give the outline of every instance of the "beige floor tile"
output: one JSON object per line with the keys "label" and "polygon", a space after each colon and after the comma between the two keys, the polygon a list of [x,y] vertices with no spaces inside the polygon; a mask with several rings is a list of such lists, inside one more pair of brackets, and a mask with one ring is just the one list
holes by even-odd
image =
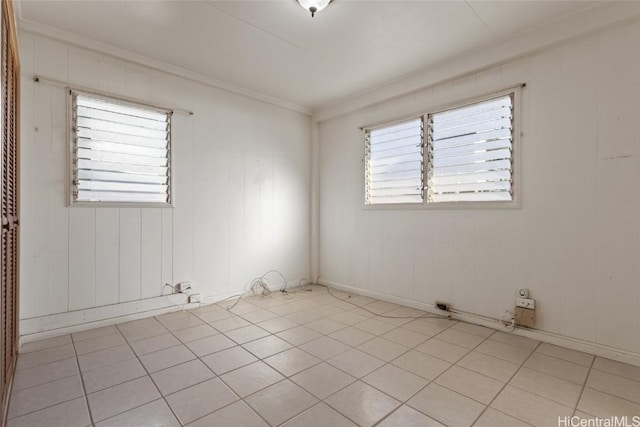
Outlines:
{"label": "beige floor tile", "polygon": [[360,350],[372,355],[377,358],[389,362],[401,355],[409,350],[409,348],[379,337],[374,339],[373,339],[366,342],[357,347]]}
{"label": "beige floor tile", "polygon": [[446,425],[453,427],[470,426],[475,421],[485,408],[485,406],[475,401],[448,389],[432,383],[422,390],[407,403],[410,406]]}
{"label": "beige floor tile", "polygon": [[200,318],[193,315],[187,314],[187,315],[175,318],[165,319],[158,319],[168,330],[173,332],[190,328],[205,324]]}
{"label": "beige floor tile", "polygon": [[84,392],[82,386],[81,380],[79,375],[75,375],[70,377],[64,378],[12,393],[8,414],[8,418],[13,418],[70,400],[83,396]]}
{"label": "beige floor tile", "polygon": [[437,339],[444,341],[469,349],[473,349],[486,339],[477,335],[472,334],[451,328],[450,328],[437,335]]}
{"label": "beige floor tile", "polygon": [[147,375],[146,371],[137,359],[128,359],[123,361],[84,373],[83,376],[84,385],[87,393],[91,393]]}
{"label": "beige floor tile", "polygon": [[504,387],[505,383],[458,366],[453,366],[437,378],[435,382],[440,385],[479,402],[488,405],[501,390]]}
{"label": "beige floor tile", "polygon": [[251,323],[242,318],[238,316],[233,316],[231,317],[226,317],[209,322],[209,324],[217,330],[224,333],[244,327],[252,325]]}
{"label": "beige floor tile", "polygon": [[69,358],[58,361],[22,370],[16,371],[14,378],[12,391],[16,392],[27,388],[75,375],[79,373],[77,362],[75,358]]}
{"label": "beige floor tile", "polygon": [[179,340],[172,334],[171,333],[160,335],[149,338],[144,339],[131,343],[131,347],[138,356],[140,356],[151,353],[181,344]]}
{"label": "beige floor tile", "polygon": [[303,371],[291,377],[291,380],[321,400],[324,399],[355,381],[355,378],[336,368],[326,363],[321,363]]}
{"label": "beige floor tile", "polygon": [[636,403],[640,403],[640,382],[598,370],[592,370],[586,383],[586,387],[587,387],[619,397]]}
{"label": "beige floor tile", "polygon": [[388,416],[383,421],[378,424],[379,427],[445,427],[444,425],[406,405],[403,405]]}
{"label": "beige floor tile", "polygon": [[496,331],[492,329],[481,326],[463,322],[460,322],[453,326],[452,325],[452,330],[456,330],[464,332],[484,338],[486,338],[494,334]]}
{"label": "beige floor tile", "polygon": [[202,361],[218,376],[230,371],[257,361],[258,359],[250,353],[240,346],[236,346],[202,357]]}
{"label": "beige floor tile", "polygon": [[344,309],[329,305],[321,305],[321,306],[314,308],[313,307],[310,311],[320,315],[324,317],[329,317],[333,315],[338,314],[344,311]]}
{"label": "beige floor tile", "polygon": [[215,335],[186,343],[186,346],[199,357],[201,357],[216,352],[232,347],[236,345],[231,339],[222,334]]}
{"label": "beige floor tile", "polygon": [[433,380],[439,375],[451,366],[451,364],[447,362],[429,355],[419,352],[415,350],[411,350],[391,362],[394,365],[428,380]]}
{"label": "beige floor tile", "polygon": [[349,325],[353,325],[361,322],[367,319],[368,317],[349,311],[345,311],[338,314],[331,316],[331,318],[342,323]]}
{"label": "beige floor tile", "polygon": [[375,335],[369,333],[365,331],[350,326],[345,328],[329,334],[330,337],[351,346],[357,346],[371,339],[375,338]]}
{"label": "beige floor tile", "polygon": [[[227,319],[240,319],[238,320],[245,324],[241,325],[243,326],[250,323],[234,314],[225,310],[219,309],[221,310],[213,310],[205,312],[195,312],[194,314],[203,321],[210,324],[215,327],[215,323]],[[231,325],[234,323],[232,322],[222,322],[221,324],[227,325]],[[217,329],[222,332],[222,329],[216,328]]]}
{"label": "beige floor tile", "polygon": [[24,354],[49,348],[56,347],[63,345],[72,343],[71,335],[64,335],[61,336],[45,339],[23,344],[20,348],[20,353]]}
{"label": "beige floor tile", "polygon": [[200,325],[194,326],[179,330],[173,332],[174,336],[180,340],[181,342],[185,343],[199,339],[218,334],[218,331],[211,326],[206,324],[202,324]]}
{"label": "beige floor tile", "polygon": [[264,359],[265,362],[278,371],[287,377],[295,374],[321,362],[319,359],[297,348],[292,348],[290,349]]}
{"label": "beige floor tile", "polygon": [[518,369],[518,365],[480,353],[476,351],[472,351],[456,364],[460,366],[498,380],[504,382],[508,381]]}
{"label": "beige floor tile", "polygon": [[259,309],[254,311],[241,315],[244,319],[252,323],[257,323],[262,322],[279,317],[279,315],[270,311],[263,309]]}
{"label": "beige floor tile", "polygon": [[388,332],[396,328],[395,326],[388,323],[383,322],[374,318],[370,318],[354,325],[354,327],[365,331],[371,334],[378,336]]}
{"label": "beige floor tile", "polygon": [[418,317],[427,315],[431,315],[424,311],[410,307],[402,306],[399,307],[387,313],[388,315],[407,316]]}
{"label": "beige floor tile", "polygon": [[340,342],[329,337],[324,336],[312,341],[311,341],[299,346],[299,348],[317,357],[322,360],[326,360],[331,358],[350,349],[350,347]]}
{"label": "beige floor tile", "polygon": [[339,413],[324,403],[320,402],[304,412],[283,424],[282,427],[324,427],[328,426],[335,427],[356,427],[356,425]]}
{"label": "beige floor tile", "polygon": [[171,408],[177,416],[179,421],[184,425],[211,413],[236,401],[238,398],[220,379],[214,378],[167,396],[166,400]]}
{"label": "beige floor tile", "polygon": [[85,398],[81,397],[72,400],[15,418],[11,419],[7,421],[7,427],[36,427],[40,426],[55,427],[85,427],[91,424],[88,410]]}
{"label": "beige floor tile", "polygon": [[42,365],[73,357],[76,355],[73,344],[65,344],[65,345],[39,350],[24,354],[20,354],[17,361],[16,370],[24,369]]}
{"label": "beige floor tile", "polygon": [[169,332],[163,325],[152,318],[153,322],[149,322],[135,327],[125,327],[118,325],[119,328],[122,334],[130,343],[143,339],[165,334]]}
{"label": "beige floor tile", "polygon": [[136,357],[135,354],[127,344],[83,355],[78,357],[78,362],[81,372],[86,372],[113,364],[118,362]]}
{"label": "beige floor tile", "polygon": [[241,400],[234,403],[189,424],[188,427],[268,427],[268,424],[245,403]]}
{"label": "beige floor tile", "polygon": [[226,336],[230,338],[237,343],[241,344],[261,338],[270,335],[269,332],[255,325],[250,325],[244,327],[233,330],[225,333]]}
{"label": "beige floor tile", "polygon": [[375,312],[378,314],[382,314],[387,313],[393,310],[400,308],[401,306],[397,304],[379,300],[367,305],[367,309]]}
{"label": "beige floor tile", "polygon": [[[316,404],[318,400],[299,386],[288,380],[284,380],[258,392],[246,399],[246,403],[250,406],[263,418],[272,426],[278,425],[290,419]],[[287,402],[285,406],[281,402]]]}
{"label": "beige floor tile", "polygon": [[582,386],[559,378],[523,367],[518,371],[509,384],[514,387],[522,389],[570,407],[575,407],[582,390]]}
{"label": "beige floor tile", "polygon": [[536,350],[536,352],[549,356],[585,366],[590,367],[595,356],[589,354],[569,349],[546,343],[542,343]]}
{"label": "beige floor tile", "polygon": [[586,413],[603,418],[614,416],[627,416],[632,417],[640,414],[640,405],[636,403],[588,388],[585,388],[578,404],[577,409]]}
{"label": "beige floor tile", "polygon": [[416,332],[428,337],[432,337],[442,332],[455,324],[455,322],[451,322],[449,325],[445,325],[437,324],[426,319],[417,319],[402,325],[402,328]]}
{"label": "beige floor tile", "polygon": [[174,427],[179,427],[180,425],[163,398],[157,400],[107,419],[97,424],[96,427],[112,427],[135,426],[151,426]]}
{"label": "beige floor tile", "polygon": [[359,425],[362,426],[372,426],[400,406],[400,402],[390,397],[376,389],[360,381],[349,386],[328,398],[325,402],[342,414]]}
{"label": "beige floor tile", "polygon": [[396,327],[402,326],[416,319],[414,318],[409,318],[397,316],[391,312],[381,315],[375,316],[374,318],[382,322],[387,323]]}
{"label": "beige floor tile", "polygon": [[319,320],[324,319],[324,317],[317,313],[306,311],[295,311],[297,312],[290,313],[283,317],[282,318],[293,322],[300,325],[306,325],[312,322]]}
{"label": "beige floor tile", "polygon": [[162,394],[166,396],[175,392],[186,388],[214,377],[214,375],[206,365],[199,360],[194,360],[165,369],[152,374],[151,377]]}
{"label": "beige floor tile", "polygon": [[283,331],[276,334],[279,337],[285,340],[295,346],[298,346],[321,337],[321,334],[305,326],[299,326],[294,328]]}
{"label": "beige floor tile", "polygon": [[493,408],[533,425],[540,426],[547,426],[558,425],[558,417],[572,416],[573,409],[526,391],[507,385],[503,391],[499,394],[491,405]]}
{"label": "beige floor tile", "polygon": [[268,331],[273,334],[276,334],[283,331],[290,329],[295,328],[299,326],[298,324],[291,320],[280,317],[278,317],[258,323],[258,326]]}
{"label": "beige floor tile", "polygon": [[531,425],[522,421],[496,410],[492,408],[488,408],[480,417],[474,425],[474,427],[526,427]]}
{"label": "beige floor tile", "polygon": [[72,334],[72,338],[74,342],[77,342],[105,335],[110,335],[115,333],[119,333],[118,328],[114,325],[109,325],[111,326],[106,326],[75,333]]}
{"label": "beige floor tile", "polygon": [[89,339],[75,343],[75,347],[77,355],[82,355],[88,353],[97,351],[113,347],[120,345],[126,344],[124,337],[119,333],[113,333],[115,334],[101,336],[94,338]]}
{"label": "beige floor tile", "polygon": [[282,375],[266,364],[262,361],[258,361],[225,374],[219,377],[237,394],[243,398],[257,391],[265,388],[285,378]]}
{"label": "beige floor tile", "polygon": [[380,336],[383,338],[409,348],[412,348],[426,341],[428,337],[419,333],[407,329],[401,328],[396,328]]}
{"label": "beige floor tile", "polygon": [[389,364],[388,364],[362,378],[362,381],[395,398],[400,401],[405,401],[415,394],[421,389],[428,384],[428,381],[422,377],[416,375],[405,370]]}
{"label": "beige floor tile", "polygon": [[321,319],[308,323],[306,326],[322,334],[329,334],[344,328],[348,326],[348,325],[332,319],[328,318],[321,318]]}
{"label": "beige floor tile", "polygon": [[595,369],[638,381],[640,381],[640,367],[631,365],[624,363],[612,360],[599,357],[596,357],[595,361],[593,365],[593,369]]}
{"label": "beige floor tile", "polygon": [[160,395],[148,376],[146,376],[109,388],[93,393],[88,395],[88,399],[89,405],[94,422],[98,422],[147,403],[160,398]]}
{"label": "beige floor tile", "polygon": [[552,357],[537,353],[533,353],[523,366],[528,368],[564,379],[579,384],[584,384],[589,371],[587,367]]}
{"label": "beige floor tile", "polygon": [[375,370],[386,363],[385,362],[359,350],[355,349],[350,350],[328,360],[329,363],[357,378],[360,378]]}
{"label": "beige floor tile", "polygon": [[274,335],[271,335],[243,344],[243,347],[257,357],[261,359],[265,358],[291,348],[291,344],[280,338]]}
{"label": "beige floor tile", "polygon": [[455,363],[471,351],[466,348],[440,340],[436,338],[432,338],[417,346],[414,349],[433,356],[451,363]]}
{"label": "beige floor tile", "polygon": [[474,350],[518,365],[520,365],[525,362],[531,353],[531,351],[522,349],[511,345],[502,343],[494,340],[487,340],[483,342]]}
{"label": "beige floor tile", "polygon": [[250,303],[245,300],[242,300],[232,308],[228,310],[237,315],[241,315],[253,312],[261,309],[260,307]]}
{"label": "beige floor tile", "polygon": [[515,335],[514,333],[510,333],[499,331],[498,331],[488,339],[497,341],[517,347],[526,350],[532,351],[541,343],[539,342],[523,336]]}
{"label": "beige floor tile", "polygon": [[195,359],[196,356],[184,345],[181,345],[172,347],[142,356],[140,360],[148,372],[152,373],[169,367]]}

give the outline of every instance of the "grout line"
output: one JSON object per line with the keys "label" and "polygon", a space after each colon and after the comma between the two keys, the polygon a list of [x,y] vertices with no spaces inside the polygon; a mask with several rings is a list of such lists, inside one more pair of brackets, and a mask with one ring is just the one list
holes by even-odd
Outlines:
{"label": "grout line", "polygon": [[596,357],[593,357],[589,370],[583,384],[577,400],[575,405],[573,409],[572,416],[574,416],[576,412],[585,389],[588,381],[593,369],[593,367],[595,363]]}
{"label": "grout line", "polygon": [[[146,373],[147,376],[166,405],[170,410],[173,415],[178,422],[178,423],[182,425],[182,423],[173,409],[169,404],[166,398],[160,390],[150,373],[142,362],[140,358],[136,353],[132,346],[130,341],[122,334],[129,347],[133,353],[138,362],[142,367]],[[116,416],[129,411],[136,408],[132,408],[117,414],[113,415]],[[138,407],[140,407],[160,399],[154,399],[153,401],[144,403]],[[167,329],[154,317],[150,317],[153,319],[164,328]],[[122,333],[121,329],[118,327],[121,333]],[[171,333],[168,329],[166,330]]]}
{"label": "grout line", "polygon": [[[524,361],[520,364],[518,368],[505,383],[502,388],[498,391],[491,401],[486,405],[484,410],[477,416],[473,423],[475,424],[482,416],[493,403],[496,399],[510,383],[512,380],[536,351],[540,347],[541,343],[538,344]],[[514,418],[529,424],[528,422],[512,415],[506,414]]]}
{"label": "grout line", "polygon": [[72,343],[74,350],[76,365],[78,369],[78,374],[79,374],[83,390],[84,398],[85,398],[85,402],[89,416],[90,422],[91,425],[95,425],[91,408],[89,404],[87,391],[86,390],[86,386],[84,381],[84,377],[81,372],[79,363],[78,359],[78,355],[75,348],[75,344],[73,341],[73,337],[71,337]]}

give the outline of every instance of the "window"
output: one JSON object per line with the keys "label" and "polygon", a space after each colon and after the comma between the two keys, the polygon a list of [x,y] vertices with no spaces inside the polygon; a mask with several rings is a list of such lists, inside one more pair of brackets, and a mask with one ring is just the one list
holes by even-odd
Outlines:
{"label": "window", "polygon": [[366,184],[366,204],[436,204],[480,202],[512,202],[514,198],[513,183],[514,169],[513,108],[515,91],[504,95],[437,112],[399,123],[365,130],[366,158],[365,162]]}
{"label": "window", "polygon": [[366,200],[368,204],[410,203],[421,203],[423,199],[422,183],[423,179],[423,124],[422,117],[388,126],[365,131],[366,147],[366,165],[367,187]]}
{"label": "window", "polygon": [[171,199],[171,112],[129,102],[92,94],[70,90],[72,123],[71,142],[71,202],[77,204],[87,203],[138,204],[171,205]]}

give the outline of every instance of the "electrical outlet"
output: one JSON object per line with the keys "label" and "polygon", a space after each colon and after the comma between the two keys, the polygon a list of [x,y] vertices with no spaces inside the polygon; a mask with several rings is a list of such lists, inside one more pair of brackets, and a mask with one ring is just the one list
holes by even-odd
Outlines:
{"label": "electrical outlet", "polygon": [[441,301],[436,301],[435,304],[436,308],[443,311],[450,311],[450,307],[451,308],[449,303]]}
{"label": "electrical outlet", "polygon": [[533,299],[523,298],[517,297],[516,302],[516,306],[533,310],[535,309],[535,300]]}

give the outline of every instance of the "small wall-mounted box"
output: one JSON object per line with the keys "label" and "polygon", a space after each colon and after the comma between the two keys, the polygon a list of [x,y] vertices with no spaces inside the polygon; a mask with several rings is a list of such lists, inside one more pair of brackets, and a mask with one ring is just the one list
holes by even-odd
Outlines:
{"label": "small wall-mounted box", "polygon": [[534,327],[535,323],[535,310],[518,306],[517,306],[515,310],[515,321],[518,326]]}

